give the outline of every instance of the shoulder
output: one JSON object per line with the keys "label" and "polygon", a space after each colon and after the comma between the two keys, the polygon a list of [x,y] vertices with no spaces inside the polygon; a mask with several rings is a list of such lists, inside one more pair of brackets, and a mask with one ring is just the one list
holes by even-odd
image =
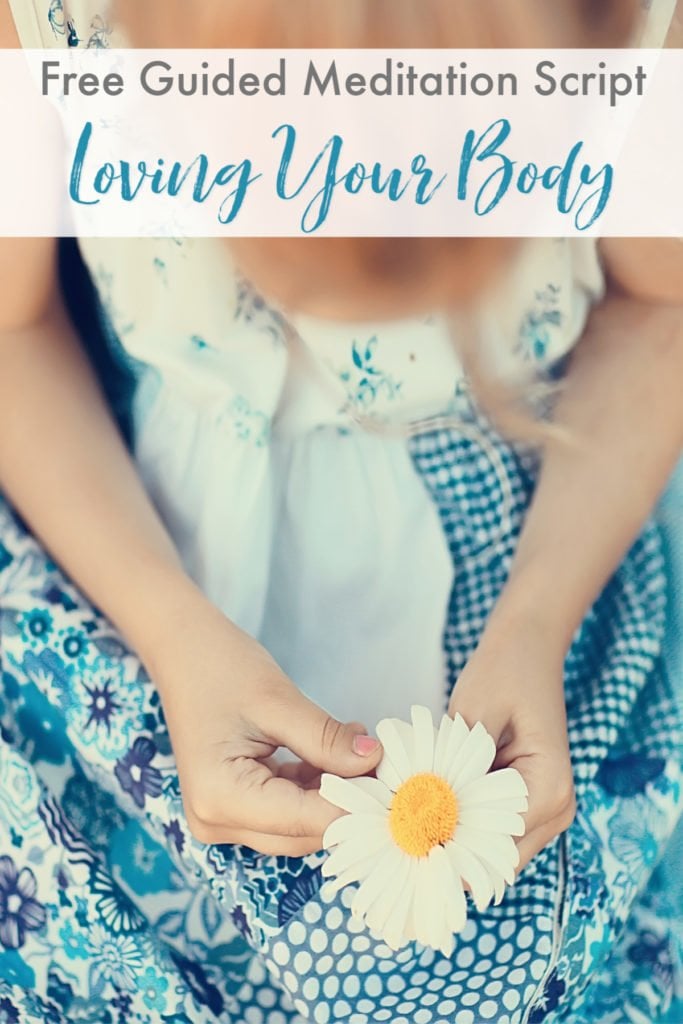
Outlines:
{"label": "shoulder", "polygon": [[679,305],[683,303],[683,239],[671,238],[605,238],[600,243],[600,250],[607,275],[617,287],[632,296],[645,301]]}

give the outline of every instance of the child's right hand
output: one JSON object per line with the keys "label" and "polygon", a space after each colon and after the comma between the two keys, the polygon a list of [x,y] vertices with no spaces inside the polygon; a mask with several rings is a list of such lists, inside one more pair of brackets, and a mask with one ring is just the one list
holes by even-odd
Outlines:
{"label": "child's right hand", "polygon": [[[321,849],[324,830],[340,813],[318,795],[318,787],[322,770],[350,778],[374,771],[381,757],[381,745],[368,737],[362,724],[340,724],[304,696],[284,674],[267,652],[194,591],[164,630],[163,640],[145,661],[160,692],[179,773],[184,806],[191,832],[203,843],[240,843],[266,854],[301,856]],[[271,758],[280,746],[294,753],[300,761],[277,767]]]}

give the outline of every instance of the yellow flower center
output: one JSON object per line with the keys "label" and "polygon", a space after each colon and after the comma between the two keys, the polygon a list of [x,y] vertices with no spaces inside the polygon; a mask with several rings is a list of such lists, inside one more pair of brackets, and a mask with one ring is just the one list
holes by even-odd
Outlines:
{"label": "yellow flower center", "polygon": [[445,780],[432,773],[420,773],[409,778],[397,791],[391,805],[389,815],[389,825],[392,837],[399,848],[411,856],[418,858],[427,856],[434,847],[444,844],[451,839],[457,822],[458,808],[454,793]]}

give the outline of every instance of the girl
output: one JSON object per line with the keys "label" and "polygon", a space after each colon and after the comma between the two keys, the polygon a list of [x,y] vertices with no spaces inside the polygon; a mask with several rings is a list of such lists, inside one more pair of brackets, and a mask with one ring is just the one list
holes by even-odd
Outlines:
{"label": "girl", "polygon": [[[8,500],[63,568],[58,570],[17,517],[3,507],[0,546],[4,691],[0,881],[0,1004],[7,1020],[210,1021],[478,1021],[654,1019],[672,1002],[674,893],[663,890],[667,860],[652,872],[675,827],[680,787],[680,705],[663,656],[667,581],[673,565],[656,524],[646,521],[672,471],[683,442],[680,382],[683,365],[683,257],[678,243],[541,241],[513,246],[480,241],[239,241],[86,241],[80,246],[101,300],[116,366],[134,379],[132,460],[110,417],[59,292],[55,244],[34,240],[1,244],[0,480]],[[321,835],[336,813],[317,793],[321,770],[354,777],[374,770],[382,751],[365,729],[417,702],[484,722],[498,742],[498,764],[519,768],[531,792],[518,883],[499,907],[473,915],[451,961],[415,945],[396,955],[350,921],[345,897],[329,902],[321,892]],[[225,4],[204,0],[189,19],[180,0],[103,8],[102,0],[12,0],[0,24],[4,45],[32,45],[453,46],[617,45],[636,37],[660,46],[674,13],[670,0],[656,1],[644,27],[631,3],[522,0],[478,4],[415,0]],[[530,430],[513,382],[529,364],[540,379],[566,374],[551,429],[533,428],[543,464],[492,431],[480,407],[513,432]],[[271,758],[279,747],[297,758],[281,768]],[[81,285],[70,314],[79,321],[86,294]]]}

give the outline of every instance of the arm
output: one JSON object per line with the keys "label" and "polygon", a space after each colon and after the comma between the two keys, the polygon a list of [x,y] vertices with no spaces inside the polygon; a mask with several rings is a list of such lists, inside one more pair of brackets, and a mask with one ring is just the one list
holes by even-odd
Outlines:
{"label": "arm", "polygon": [[[57,284],[57,248],[53,239],[0,240],[0,486],[52,553],[90,598],[109,615],[135,647],[145,650],[150,637],[169,613],[169,597],[190,591],[169,537],[148,500],[64,310]],[[0,0],[0,49],[20,46],[8,5]]]}
{"label": "arm", "polygon": [[[118,627],[149,669],[162,698],[178,767],[188,821],[198,838],[207,842],[242,842],[264,852],[298,855],[321,848],[322,833],[336,814],[312,787],[313,767],[345,775],[364,774],[378,762],[381,749],[376,741],[358,739],[365,729],[355,723],[342,726],[301,694],[264,650],[213,607],[186,575],[169,536],[147,496],[64,309],[57,284],[55,241],[42,239],[0,240],[0,487],[73,580]],[[0,49],[19,45],[5,0],[0,0]],[[279,746],[288,747],[303,758],[297,769],[276,770],[268,760]]]}
{"label": "arm", "polygon": [[550,443],[546,450],[538,489],[523,531],[509,582],[495,615],[498,620],[533,613],[566,650],[577,627],[640,530],[666,484],[683,446],[683,403],[680,396],[683,377],[683,295],[681,306],[654,305],[614,292],[594,315],[574,356],[564,392],[555,416],[572,438],[566,443]]}
{"label": "arm", "polygon": [[56,247],[51,240],[0,241],[0,279],[4,284],[0,313],[0,479],[6,494],[61,564],[96,604],[104,609],[135,647],[146,650],[149,636],[161,628],[175,594],[178,600],[190,590],[171,542],[145,494],[129,456],[106,407],[89,364],[68,321],[56,289]]}
{"label": "arm", "polygon": [[[377,763],[380,745],[370,740],[358,750],[359,725],[342,726],[305,698],[256,642],[241,632],[204,598],[185,573],[172,543],[145,492],[63,308],[55,284],[55,243],[41,240],[0,241],[0,445],[0,486],[70,576],[124,633],[147,666],[161,694],[178,766],[188,819],[195,834],[205,842],[241,842],[267,852],[295,855],[319,849],[323,831],[336,814],[311,787],[310,765],[347,775],[362,774]],[[267,761],[281,744],[298,753],[305,761],[301,776],[281,777]]]}
{"label": "arm", "polygon": [[641,529],[665,485],[683,446],[683,245],[668,242],[617,240],[602,244],[611,285],[607,300],[594,313],[574,355],[555,417],[572,440],[548,442],[538,486],[524,526],[508,582],[490,618],[478,648],[459,679],[451,703],[451,711],[459,711],[469,720],[483,719],[499,743],[498,765],[515,764],[525,777],[531,793],[526,835],[520,843],[521,866],[572,822],[575,807],[566,728],[562,665],[574,632]]}

